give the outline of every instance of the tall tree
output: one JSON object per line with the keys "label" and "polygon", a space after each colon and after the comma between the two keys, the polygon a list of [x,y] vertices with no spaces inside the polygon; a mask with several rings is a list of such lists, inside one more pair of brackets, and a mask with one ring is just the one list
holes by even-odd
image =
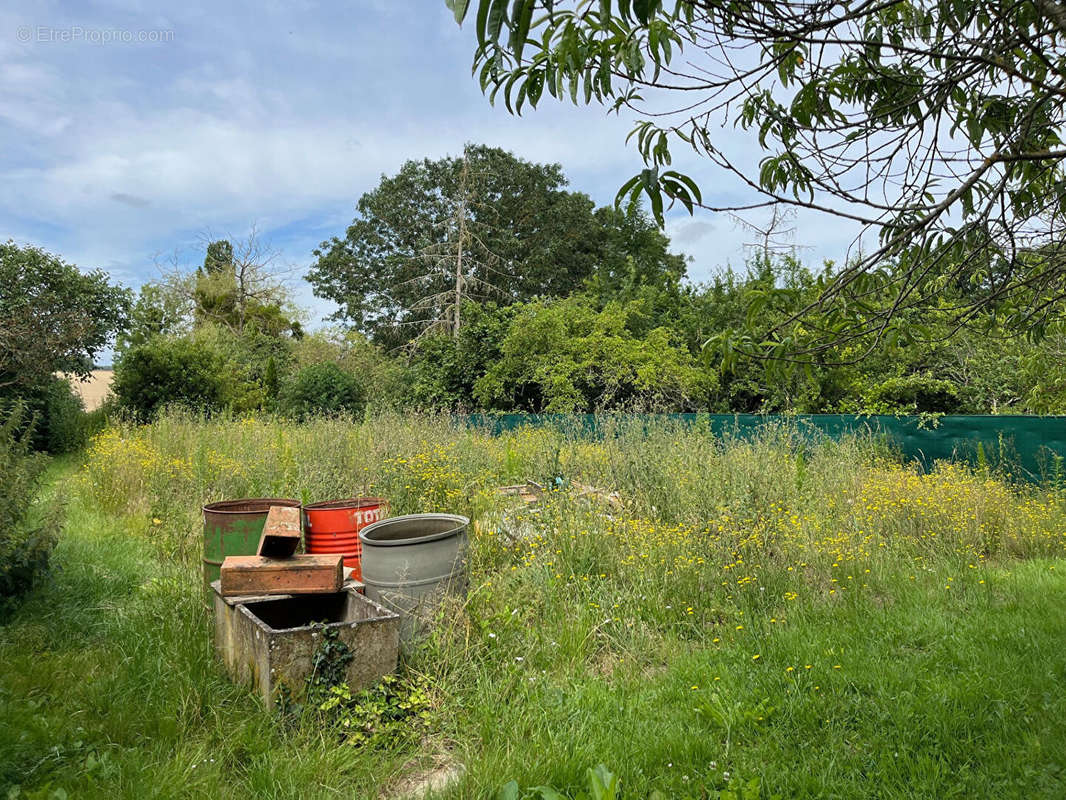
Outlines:
{"label": "tall tree", "polygon": [[37,247],[17,245],[9,241],[0,245],[0,389],[27,390],[40,386],[58,371],[87,377],[96,358],[116,333],[125,327],[130,303],[129,291],[112,285],[102,271],[83,273],[75,266]]}
{"label": "tall tree", "polygon": [[[1039,333],[1062,312],[1066,288],[1066,254],[1060,246],[1066,226],[1066,145],[1066,4],[1052,0],[885,0],[879,2],[820,0],[721,2],[706,0],[515,0],[446,0],[460,22],[476,8],[475,69],[484,90],[516,112],[549,96],[636,113],[634,136],[645,168],[621,187],[620,197],[647,194],[661,224],[666,201],[728,213],[772,203],[812,209],[854,222],[876,233],[877,246],[834,272],[811,303],[784,320],[763,340],[736,340],[754,354],[814,360],[848,340],[874,345],[909,308],[922,309],[936,296],[965,280],[971,291],[953,300],[953,328],[973,322],[981,308],[994,308],[1014,326]],[[671,149],[680,142],[750,189],[753,195],[738,207],[707,204],[694,180],[671,169]],[[763,157],[754,169],[718,135],[723,125],[749,130]],[[888,296],[888,303],[868,303],[873,294]],[[886,261],[897,266],[889,274],[880,270]]]}
{"label": "tall tree", "polygon": [[307,275],[317,295],[334,301],[341,307],[336,316],[389,347],[407,344],[426,331],[446,330],[454,335],[461,324],[462,302],[491,300],[503,304],[542,295],[566,294],[579,286],[595,267],[597,223],[593,216],[593,202],[585,195],[564,190],[567,183],[560,166],[530,163],[500,149],[467,144],[461,157],[406,162],[395,176],[383,177],[378,187],[360,197],[357,216],[342,239],[335,237],[315,251],[318,260]]}
{"label": "tall tree", "polygon": [[639,207],[631,206],[623,210],[611,207],[599,208],[595,213],[598,226],[596,247],[597,257],[595,270],[586,282],[588,290],[604,304],[612,300],[629,300],[648,291],[677,295],[687,271],[685,255],[670,253],[670,240]]}
{"label": "tall tree", "polygon": [[192,271],[175,256],[170,264],[163,268],[164,276],[153,295],[144,301],[155,305],[156,314],[169,313],[178,308],[191,308],[194,324],[213,323],[241,336],[249,325],[274,337],[289,333],[295,336],[302,334],[297,312],[290,304],[286,278],[287,269],[280,265],[281,254],[260,236],[254,226],[245,237],[214,240],[205,238],[206,252],[203,265]]}
{"label": "tall tree", "polygon": [[[471,169],[469,152],[463,152],[452,202],[452,217],[444,222],[442,240],[432,242],[417,254],[416,260],[424,270],[408,281],[411,291],[418,292],[423,286],[428,293],[416,299],[407,309],[413,317],[409,322],[419,328],[416,338],[444,330],[455,339],[460,333],[462,303],[492,297],[507,297],[509,292],[499,284],[510,276],[501,271],[502,259],[486,245],[484,232],[479,235],[475,212],[481,205],[478,195],[479,179]],[[447,285],[443,291],[434,292],[441,277],[445,277]]]}

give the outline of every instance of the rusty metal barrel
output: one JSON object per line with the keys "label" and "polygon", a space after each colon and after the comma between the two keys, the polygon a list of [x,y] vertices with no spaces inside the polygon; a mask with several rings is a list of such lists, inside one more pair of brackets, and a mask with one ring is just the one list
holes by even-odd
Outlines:
{"label": "rusty metal barrel", "polygon": [[255,555],[269,509],[273,506],[300,507],[300,500],[277,498],[246,498],[216,502],[203,506],[204,528],[203,567],[205,590],[210,592],[210,583],[219,579],[221,562],[229,555]]}
{"label": "rusty metal barrel", "polygon": [[367,526],[387,516],[388,502],[379,497],[363,497],[341,500],[320,502],[304,506],[306,552],[314,554],[342,554],[345,566],[353,568],[353,577],[361,580],[361,546],[358,533]]}

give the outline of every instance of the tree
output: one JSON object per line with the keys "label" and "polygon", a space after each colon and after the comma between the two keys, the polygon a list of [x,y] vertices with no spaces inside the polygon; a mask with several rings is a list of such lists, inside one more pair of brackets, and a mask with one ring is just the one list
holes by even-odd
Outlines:
{"label": "tree", "polygon": [[162,268],[164,278],[154,286],[160,287],[146,298],[145,316],[155,315],[173,319],[174,313],[191,311],[193,326],[208,324],[220,325],[240,337],[249,326],[272,336],[301,336],[302,332],[297,310],[291,305],[285,279],[288,270],[280,266],[281,253],[263,240],[254,226],[244,238],[212,240],[204,236],[206,253],[203,264],[192,271],[183,265],[177,256],[172,257],[170,264]]}
{"label": "tree", "polygon": [[524,308],[520,303],[501,308],[492,303],[481,305],[469,302],[463,314],[464,324],[458,336],[437,336],[424,338],[411,359],[409,399],[417,407],[461,412],[476,409],[480,405],[474,396],[475,383],[500,357],[500,345],[506,335],[515,312]]}
{"label": "tree", "polygon": [[206,342],[187,336],[173,338],[157,337],[126,351],[115,366],[113,389],[121,404],[141,420],[147,420],[169,404],[184,404],[198,410],[209,411],[225,407],[239,388],[228,370],[224,356]]}
{"label": "tree", "polygon": [[294,375],[281,391],[279,405],[281,411],[298,419],[303,419],[316,414],[328,415],[359,414],[366,404],[366,391],[357,377],[342,370],[336,363],[322,362],[304,367]]}
{"label": "tree", "polygon": [[201,271],[207,275],[222,274],[233,272],[235,257],[233,245],[227,240],[217,240],[209,243],[207,247],[204,264]]}
{"label": "tree", "polygon": [[92,370],[95,359],[112,337],[126,326],[130,300],[129,291],[110,284],[102,270],[86,273],[39,248],[31,246],[21,247],[10,241],[0,245],[0,388],[18,392],[43,385],[57,371],[85,377]]}
{"label": "tree", "polygon": [[[637,113],[633,134],[645,168],[622,186],[618,199],[646,193],[661,224],[666,201],[725,213],[774,204],[810,209],[851,221],[876,234],[877,245],[825,278],[811,302],[780,322],[764,341],[739,334],[717,342],[726,351],[806,361],[821,359],[843,342],[862,342],[859,357],[888,335],[909,335],[902,310],[922,310],[951,294],[951,331],[979,323],[981,309],[991,309],[1013,327],[1040,336],[1062,312],[1066,286],[1066,255],[1061,246],[1066,217],[1063,129],[1066,118],[1066,5],[1055,0],[885,0],[881,2],[710,2],[706,0],[571,0],[516,0],[509,11],[503,0],[446,0],[460,23],[476,7],[475,70],[484,91],[516,113],[548,96]],[[729,206],[706,203],[695,180],[668,168],[677,143],[695,151],[753,192],[748,202]],[[763,155],[757,168],[743,163],[747,155],[731,153],[716,131],[729,124],[751,132]],[[887,302],[869,303],[872,295],[888,297]]]}
{"label": "tree", "polygon": [[662,326],[637,336],[645,310],[640,303],[613,303],[598,311],[584,298],[577,296],[550,303],[538,301],[521,306],[515,313],[505,336],[499,346],[500,356],[475,384],[474,395],[486,409],[553,413],[596,412],[607,410],[648,411],[692,411],[705,409],[715,385],[715,376],[702,367],[685,347],[678,343],[676,333]]}
{"label": "tree", "polygon": [[530,164],[500,149],[467,144],[461,157],[406,162],[395,176],[383,177],[379,186],[359,199],[357,216],[342,239],[335,237],[314,252],[318,260],[307,276],[317,295],[339,303],[336,319],[348,321],[377,342],[392,347],[404,345],[426,332],[446,330],[454,336],[461,326],[461,310],[465,301],[508,303],[537,296],[566,294],[591,273],[595,262],[593,204],[586,195],[565,191],[566,181],[559,165]]}
{"label": "tree", "polygon": [[149,282],[141,286],[136,300],[131,306],[127,328],[117,336],[116,350],[119,355],[128,348],[139,346],[155,336],[170,336],[186,333],[191,328],[193,309],[191,298],[183,291],[176,291],[171,284],[164,282]]}
{"label": "tree", "polygon": [[[462,156],[454,195],[451,199],[452,215],[446,222],[443,240],[431,243],[421,251],[416,259],[424,270],[409,281],[414,287],[425,286],[431,291],[418,299],[406,309],[420,320],[411,320],[421,328],[418,337],[441,330],[449,332],[453,338],[458,337],[461,325],[461,310],[464,302],[472,298],[503,297],[509,293],[499,285],[500,279],[511,277],[499,269],[503,260],[485,243],[484,232],[480,236],[475,220],[475,211],[480,206],[477,175],[472,172],[468,148]],[[441,277],[447,280],[447,286],[443,291],[432,293]]]}
{"label": "tree", "polygon": [[677,311],[683,289],[681,284],[687,272],[685,256],[669,252],[670,240],[639,207],[631,205],[624,210],[608,207],[598,209],[595,213],[598,225],[596,245],[597,257],[595,269],[586,280],[584,290],[597,299],[601,309],[611,302],[644,299],[652,306],[656,321],[665,320]]}

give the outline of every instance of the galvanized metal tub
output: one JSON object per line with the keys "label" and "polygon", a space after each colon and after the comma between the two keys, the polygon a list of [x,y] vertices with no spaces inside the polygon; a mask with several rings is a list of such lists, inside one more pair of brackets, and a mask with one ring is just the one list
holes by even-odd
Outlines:
{"label": "galvanized metal tub", "polygon": [[362,579],[366,586],[366,596],[401,614],[401,643],[408,644],[420,635],[446,595],[464,596],[467,589],[467,551],[469,519],[463,516],[448,514],[414,514],[385,519],[363,528],[359,535],[362,546]]}
{"label": "galvanized metal tub", "polygon": [[220,565],[227,555],[255,555],[269,509],[273,506],[300,507],[300,500],[276,498],[247,498],[216,502],[203,506],[204,528],[203,569],[205,590],[210,595],[210,584],[220,578]]}

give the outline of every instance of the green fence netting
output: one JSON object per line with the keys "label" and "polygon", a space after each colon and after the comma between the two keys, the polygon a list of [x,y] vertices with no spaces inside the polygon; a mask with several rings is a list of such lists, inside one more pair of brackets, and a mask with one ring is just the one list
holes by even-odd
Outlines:
{"label": "green fence netting", "polygon": [[799,431],[814,436],[870,435],[883,438],[892,447],[927,470],[937,460],[957,460],[974,464],[985,463],[1027,480],[1060,484],[1066,481],[1066,416],[954,415],[937,416],[837,415],[670,414],[652,415],[570,415],[476,414],[463,417],[464,423],[498,434],[526,425],[551,426],[582,435],[601,435],[620,421],[641,421],[649,425],[664,421],[708,427],[715,435],[744,437],[768,425],[794,424]]}

